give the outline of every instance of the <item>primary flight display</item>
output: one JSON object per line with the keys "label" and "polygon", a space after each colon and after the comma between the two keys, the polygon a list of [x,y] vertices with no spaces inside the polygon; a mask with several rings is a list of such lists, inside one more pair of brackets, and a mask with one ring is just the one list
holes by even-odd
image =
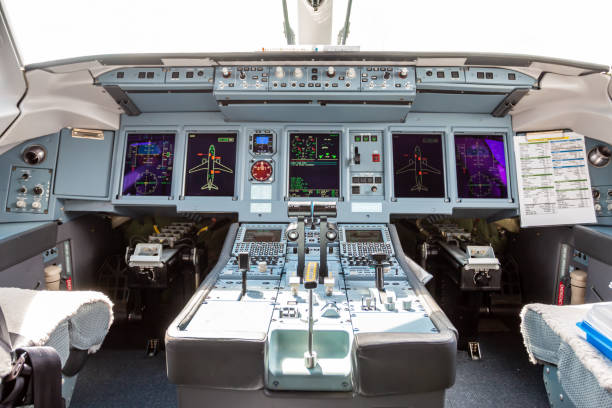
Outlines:
{"label": "primary flight display", "polygon": [[175,134],[169,133],[129,133],[127,137],[124,166],[122,192],[123,196],[170,196],[171,192],[174,157]]}
{"label": "primary flight display", "polygon": [[339,177],[339,144],[340,133],[290,133],[289,159],[289,187],[288,192],[290,197],[310,197],[335,198],[339,196],[340,181]]}

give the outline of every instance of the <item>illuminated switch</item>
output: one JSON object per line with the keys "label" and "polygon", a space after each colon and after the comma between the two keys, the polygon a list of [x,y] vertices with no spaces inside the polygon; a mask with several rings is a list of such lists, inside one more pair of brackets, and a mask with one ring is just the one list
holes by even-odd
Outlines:
{"label": "illuminated switch", "polygon": [[375,154],[377,153],[373,154],[372,155],[372,162],[380,162],[380,154]]}

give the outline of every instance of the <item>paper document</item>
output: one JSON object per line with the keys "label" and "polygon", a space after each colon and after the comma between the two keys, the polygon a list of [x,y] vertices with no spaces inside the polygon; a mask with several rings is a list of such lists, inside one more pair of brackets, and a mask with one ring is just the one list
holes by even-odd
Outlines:
{"label": "paper document", "polygon": [[591,223],[596,221],[586,154],[584,136],[574,132],[553,131],[555,132],[538,132],[514,137],[514,147],[519,191],[521,227]]}

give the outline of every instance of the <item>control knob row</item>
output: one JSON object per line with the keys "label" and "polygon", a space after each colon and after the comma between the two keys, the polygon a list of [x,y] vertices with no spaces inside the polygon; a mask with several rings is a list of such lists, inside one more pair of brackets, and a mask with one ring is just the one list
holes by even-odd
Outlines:
{"label": "control knob row", "polygon": [[[19,199],[21,200],[16,201],[15,206],[18,208],[26,208],[27,204],[25,200]],[[31,205],[33,209],[35,209],[37,210],[42,208],[42,205],[40,201],[33,201]]]}
{"label": "control knob row", "polygon": [[[277,66],[274,72],[274,76],[279,79],[283,78],[285,76],[285,72],[282,66]],[[301,79],[304,75],[304,71],[301,67],[296,67],[293,72],[294,78]],[[327,76],[331,78],[336,75],[336,70],[334,66],[329,66],[326,71]],[[346,76],[351,79],[355,78],[357,76],[356,72],[354,68],[350,67],[347,71]]]}
{"label": "control knob row", "polygon": [[[42,195],[44,191],[43,187],[39,185],[36,185],[32,190],[32,192],[36,195]],[[19,193],[23,194],[27,193],[28,190],[26,186],[21,186],[18,190]]]}

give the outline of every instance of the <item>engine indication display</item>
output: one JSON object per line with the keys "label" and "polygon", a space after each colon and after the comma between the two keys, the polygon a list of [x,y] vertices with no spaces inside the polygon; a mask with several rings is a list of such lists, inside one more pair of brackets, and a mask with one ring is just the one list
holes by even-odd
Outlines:
{"label": "engine indication display", "polygon": [[171,194],[174,153],[175,134],[160,134],[131,133],[127,135],[122,192],[123,196],[167,196]]}
{"label": "engine indication display", "polygon": [[185,181],[185,196],[234,196],[236,149],[236,133],[188,133]]}
{"label": "engine indication display", "polygon": [[339,133],[291,133],[290,137],[289,178],[289,197],[327,197],[334,198],[339,196]]}
{"label": "engine indication display", "polygon": [[394,189],[396,197],[445,197],[442,140],[442,134],[397,134],[392,135],[393,145]]}
{"label": "engine indication display", "polygon": [[456,168],[459,198],[508,198],[507,179],[507,170],[505,152],[504,139],[502,135],[479,135],[455,134]]}
{"label": "engine indication display", "polygon": [[264,182],[270,180],[273,172],[273,168],[270,162],[263,160],[259,160],[254,163],[251,168],[251,175],[253,179],[260,182]]}

